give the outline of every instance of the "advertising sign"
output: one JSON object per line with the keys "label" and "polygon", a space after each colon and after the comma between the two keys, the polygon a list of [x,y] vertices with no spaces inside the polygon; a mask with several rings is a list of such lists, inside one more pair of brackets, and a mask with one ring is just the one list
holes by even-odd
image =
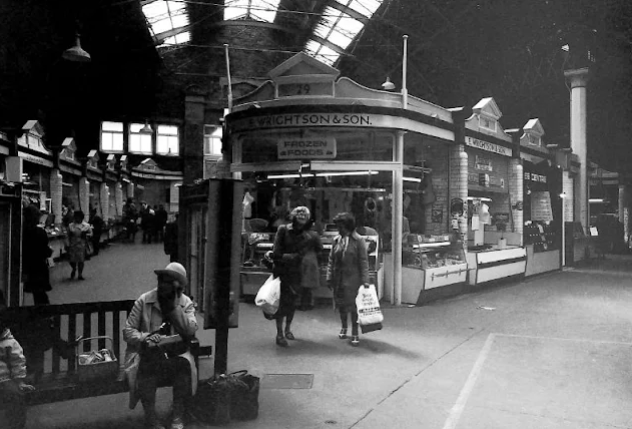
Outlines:
{"label": "advertising sign", "polygon": [[291,138],[279,140],[277,144],[277,155],[279,160],[289,160],[328,159],[336,159],[336,140],[332,137],[319,137],[315,136],[310,138]]}

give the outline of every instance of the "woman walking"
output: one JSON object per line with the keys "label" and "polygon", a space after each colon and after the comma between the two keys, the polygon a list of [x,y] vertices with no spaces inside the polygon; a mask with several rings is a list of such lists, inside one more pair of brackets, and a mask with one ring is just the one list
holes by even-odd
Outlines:
{"label": "woman walking", "polygon": [[[288,347],[288,340],[294,340],[295,338],[291,330],[291,324],[293,320],[296,308],[296,301],[302,285],[302,258],[309,249],[319,245],[320,241],[317,233],[310,230],[310,212],[307,207],[299,206],[292,210],[290,217],[291,223],[286,225],[280,225],[277,231],[272,253],[272,259],[274,263],[273,274],[281,278],[281,289],[280,306],[275,316],[277,332],[276,344],[282,347]],[[285,318],[285,328],[282,326]],[[317,239],[319,244],[314,244]]]}
{"label": "woman walking", "polygon": [[352,325],[351,340],[351,346],[359,346],[358,317],[355,301],[360,286],[369,286],[368,271],[368,259],[366,245],[361,236],[355,231],[356,225],[354,216],[345,212],[337,214],[333,220],[339,231],[339,235],[335,237],[329,257],[327,269],[327,286],[333,290],[335,304],[340,313],[341,329],[338,335],[340,339],[347,339],[348,320],[350,315]]}
{"label": "woman walking", "polygon": [[78,269],[78,280],[84,280],[83,273],[84,265],[86,257],[87,243],[92,234],[92,227],[84,220],[85,214],[81,211],[75,211],[73,218],[73,222],[69,224],[67,231],[67,244],[69,260],[72,270],[70,277],[71,280],[75,278],[75,275]]}

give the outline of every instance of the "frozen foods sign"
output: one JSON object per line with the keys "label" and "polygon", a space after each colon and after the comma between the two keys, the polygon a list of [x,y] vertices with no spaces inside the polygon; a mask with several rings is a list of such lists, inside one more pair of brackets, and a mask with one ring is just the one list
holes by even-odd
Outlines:
{"label": "frozen foods sign", "polygon": [[294,160],[299,159],[303,160],[314,159],[336,159],[336,140],[332,137],[327,138],[317,137],[313,138],[292,138],[279,140],[277,147],[279,160]]}

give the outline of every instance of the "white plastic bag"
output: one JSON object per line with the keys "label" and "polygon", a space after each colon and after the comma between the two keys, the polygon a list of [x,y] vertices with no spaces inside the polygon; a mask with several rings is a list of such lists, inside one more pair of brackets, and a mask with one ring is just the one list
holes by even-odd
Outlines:
{"label": "white plastic bag", "polygon": [[279,307],[280,295],[280,278],[278,277],[274,278],[272,274],[269,277],[260,288],[255,298],[255,304],[263,310],[263,312],[269,315],[274,315],[277,311]]}
{"label": "white plastic bag", "polygon": [[369,285],[369,287],[360,286],[356,299],[356,304],[358,311],[358,322],[363,333],[371,332],[382,329],[383,316],[380,307],[378,296],[374,285]]}

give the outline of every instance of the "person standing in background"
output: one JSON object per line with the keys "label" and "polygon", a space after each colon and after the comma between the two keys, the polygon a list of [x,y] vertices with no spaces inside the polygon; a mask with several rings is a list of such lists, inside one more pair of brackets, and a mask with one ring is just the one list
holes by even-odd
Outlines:
{"label": "person standing in background", "polygon": [[98,213],[96,207],[91,209],[89,224],[90,223],[93,231],[92,240],[93,255],[98,255],[100,246],[100,241],[103,230],[104,222],[102,218]]}
{"label": "person standing in background", "polygon": [[164,242],[165,227],[167,223],[168,218],[168,214],[163,205],[162,204],[157,207],[155,216],[156,230],[156,238],[158,242]]}
{"label": "person standing in background", "polygon": [[47,292],[53,290],[50,284],[49,271],[47,260],[52,254],[52,250],[49,246],[48,236],[45,230],[38,226],[40,215],[40,211],[35,205],[31,204],[24,209],[24,226],[22,238],[22,275],[24,282],[24,291],[33,294],[34,305],[45,305],[50,303]]}
{"label": "person standing in background", "polygon": [[165,227],[164,248],[165,254],[170,255],[170,262],[178,262],[178,213],[176,213],[173,221],[168,223]]}
{"label": "person standing in background", "polygon": [[92,229],[88,223],[84,221],[85,214],[81,211],[75,211],[73,222],[69,225],[67,233],[67,241],[66,245],[68,250],[69,260],[72,270],[70,277],[71,280],[75,278],[76,271],[78,270],[78,280],[84,280],[83,273],[86,256],[88,241],[92,235]]}

